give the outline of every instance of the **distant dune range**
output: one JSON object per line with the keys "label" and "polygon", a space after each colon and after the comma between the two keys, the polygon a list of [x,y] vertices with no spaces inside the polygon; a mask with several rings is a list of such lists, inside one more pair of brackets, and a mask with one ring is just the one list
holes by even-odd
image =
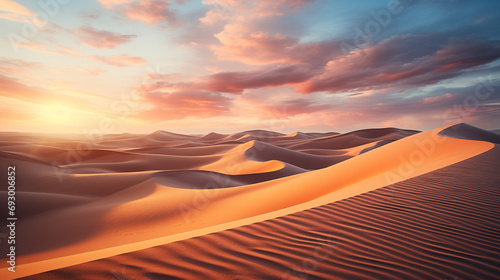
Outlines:
{"label": "distant dune range", "polygon": [[[205,273],[209,279],[301,279],[354,279],[436,279],[451,277],[490,279],[499,275],[500,229],[499,197],[500,135],[463,124],[422,132],[391,128],[362,130],[348,133],[295,133],[287,135],[266,131],[251,131],[227,135],[212,133],[202,136],[188,136],[161,131],[148,135],[107,135],[100,142],[86,146],[76,139],[0,133],[0,158],[3,166],[16,165],[18,212],[17,241],[17,277],[34,275],[28,279],[109,279],[123,272],[140,280],[140,275],[154,279],[198,279]],[[315,260],[315,269],[303,267],[302,260],[313,255],[316,249],[329,252],[327,258]],[[0,278],[13,276],[2,269]],[[0,266],[6,267],[5,258]]]}

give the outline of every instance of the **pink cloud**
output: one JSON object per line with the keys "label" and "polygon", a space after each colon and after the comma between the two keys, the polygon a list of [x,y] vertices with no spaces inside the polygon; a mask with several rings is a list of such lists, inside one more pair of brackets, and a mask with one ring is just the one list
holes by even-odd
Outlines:
{"label": "pink cloud", "polygon": [[[224,22],[224,28],[214,35],[219,43],[211,43],[210,50],[221,60],[235,61],[251,65],[265,65],[277,63],[301,63],[329,59],[333,54],[342,52],[337,43],[328,41],[309,43],[301,43],[299,38],[283,34],[266,27],[272,26],[279,21],[276,17],[296,10],[313,1],[305,0],[248,1],[214,0],[210,0],[202,2],[213,7],[199,20],[209,26],[219,21]],[[215,28],[206,26],[202,28]],[[261,26],[266,26],[265,30]]]}
{"label": "pink cloud", "polygon": [[144,85],[144,89],[148,91],[194,91],[199,90],[237,94],[241,93],[246,89],[251,89],[275,87],[287,85],[292,85],[306,81],[314,76],[314,72],[307,64],[296,64],[292,65],[280,65],[271,67],[267,67],[254,71],[226,72],[221,72],[202,77],[198,77],[190,81],[176,81],[172,82],[168,75],[165,77],[157,77],[153,83]]}
{"label": "pink cloud", "polygon": [[421,102],[424,104],[430,104],[439,102],[448,100],[454,97],[454,94],[450,93],[448,93],[438,96],[429,97],[423,98]]}
{"label": "pink cloud", "polygon": [[306,5],[314,2],[314,0],[280,0],[270,1],[262,0],[260,1],[252,1],[255,8],[258,13],[262,16],[269,16],[282,15],[286,13],[286,10],[296,10]]}
{"label": "pink cloud", "polygon": [[143,111],[139,113],[137,117],[147,120],[154,121],[177,119],[181,119],[187,117],[195,117],[202,118],[218,116],[229,112],[232,103],[232,99],[219,93],[215,93],[202,91],[180,91],[178,92],[169,93],[155,92],[145,92],[143,95],[143,101],[154,105],[154,109]]}
{"label": "pink cloud", "polygon": [[[144,22],[148,24],[157,24],[163,22],[167,22],[173,25],[176,21],[176,15],[170,8],[171,4],[171,0],[102,0],[98,0],[106,9],[116,9],[121,14],[130,19]],[[185,0],[175,0],[176,3],[181,4],[185,3]]]}
{"label": "pink cloud", "polygon": [[213,24],[219,21],[222,21],[230,19],[245,17],[250,18],[260,18],[283,15],[292,10],[298,9],[307,4],[314,2],[314,0],[277,0],[273,1],[261,0],[252,1],[248,0],[205,0],[201,2],[206,5],[211,5],[211,8],[200,21],[206,24]]}
{"label": "pink cloud", "polygon": [[206,79],[205,88],[207,90],[231,93],[241,93],[244,89],[259,88],[274,87],[286,85],[290,85],[303,82],[311,78],[315,74],[310,68],[305,65],[287,65],[285,66],[273,67],[257,71],[239,72],[224,72],[211,75]]}
{"label": "pink cloud", "polygon": [[206,87],[202,84],[204,83],[192,82],[171,82],[167,80],[164,80],[160,81],[155,81],[154,83],[150,84],[143,84],[142,86],[144,90],[149,91],[166,91],[170,92],[183,91],[191,91],[202,90]]}
{"label": "pink cloud", "polygon": [[237,61],[249,64],[260,65],[275,63],[279,63],[290,62],[289,49],[294,47],[298,43],[298,39],[288,38],[278,34],[270,35],[263,32],[248,32],[246,27],[242,25],[231,24],[226,26],[223,31],[214,36],[220,41],[221,45],[213,45],[211,48],[219,59]]}
{"label": "pink cloud", "polygon": [[76,30],[76,34],[80,39],[82,44],[86,45],[93,48],[100,49],[106,49],[113,48],[125,43],[129,42],[131,39],[136,37],[136,35],[124,35],[108,31],[102,30],[97,30],[89,26],[81,27]]}
{"label": "pink cloud", "polygon": [[44,67],[41,64],[33,62],[29,62],[22,60],[16,59],[12,59],[0,58],[0,73],[7,74],[7,75],[12,74],[24,74],[31,70],[32,69],[36,69]]}
{"label": "pink cloud", "polygon": [[209,47],[219,59],[236,61],[247,64],[254,65],[264,65],[276,63],[322,63],[342,53],[338,43],[333,41],[328,41],[309,43],[300,43],[300,39],[284,36],[278,33],[272,35],[261,31],[254,31],[246,24],[238,23],[226,24],[223,31],[214,35],[219,40],[220,44]]}
{"label": "pink cloud", "polygon": [[106,64],[118,67],[135,66],[146,65],[147,63],[143,58],[137,57],[131,57],[127,55],[120,55],[118,56],[111,57],[95,56],[91,56],[90,58],[96,61]]}
{"label": "pink cloud", "polygon": [[156,24],[165,21],[171,23],[175,23],[176,20],[175,15],[170,9],[170,1],[160,0],[142,0],[125,6],[123,9],[123,14],[129,18],[135,20],[141,21],[150,24]]}

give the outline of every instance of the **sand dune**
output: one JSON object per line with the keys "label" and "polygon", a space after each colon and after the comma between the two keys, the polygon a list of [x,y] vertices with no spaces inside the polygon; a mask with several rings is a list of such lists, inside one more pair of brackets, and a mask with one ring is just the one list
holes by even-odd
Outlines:
{"label": "sand dune", "polygon": [[143,278],[158,279],[497,279],[500,274],[500,244],[498,240],[498,225],[500,221],[500,191],[497,186],[500,180],[497,170],[500,163],[500,146],[492,151],[445,168],[348,199],[271,220],[217,233],[90,262],[41,274],[29,279],[63,279],[84,275],[91,279],[139,279]]}
{"label": "sand dune", "polygon": [[462,122],[461,124],[450,127],[440,132],[439,135],[449,137],[460,139],[474,140],[485,141],[493,143],[500,144],[500,135],[484,130],[469,125]]}
{"label": "sand dune", "polygon": [[[463,124],[420,133],[392,128],[365,130],[344,134],[298,133],[287,135],[266,131],[250,131],[229,135],[213,133],[198,137],[180,135],[161,131],[148,135],[125,135],[107,136],[103,141],[96,144],[76,161],[68,163],[63,160],[76,151],[69,147],[78,147],[78,143],[54,137],[36,144],[41,155],[48,152],[43,147],[57,148],[59,165],[32,158],[33,147],[29,141],[2,146],[2,162],[10,161],[22,170],[30,170],[30,177],[19,175],[19,192],[23,200],[39,204],[34,208],[20,208],[25,216],[18,222],[18,273],[19,277],[139,250],[281,217],[358,195],[452,165],[493,149],[496,138],[481,130]],[[37,232],[37,239],[32,238],[32,232]],[[272,269],[262,273],[274,273]]]}

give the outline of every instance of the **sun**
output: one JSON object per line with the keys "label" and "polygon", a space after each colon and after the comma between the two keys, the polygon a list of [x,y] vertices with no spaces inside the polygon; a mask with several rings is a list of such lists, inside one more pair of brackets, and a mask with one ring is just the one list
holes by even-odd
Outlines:
{"label": "sun", "polygon": [[41,120],[48,123],[53,124],[70,124],[75,122],[77,114],[73,109],[67,106],[60,104],[48,104],[42,108]]}

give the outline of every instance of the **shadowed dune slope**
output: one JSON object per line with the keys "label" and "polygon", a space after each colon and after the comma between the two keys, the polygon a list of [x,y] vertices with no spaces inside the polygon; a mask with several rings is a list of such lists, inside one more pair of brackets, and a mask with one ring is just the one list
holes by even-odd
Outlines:
{"label": "shadowed dune slope", "polygon": [[394,141],[420,132],[417,131],[397,129],[395,128],[382,128],[380,129],[370,129],[362,130],[341,134],[332,135],[318,138],[291,145],[286,146],[286,148],[294,150],[301,149],[347,149],[379,140],[387,140]]}
{"label": "shadowed dune slope", "polygon": [[308,154],[283,148],[266,143],[257,141],[252,141],[252,146],[245,151],[245,155],[248,159],[262,162],[272,160],[276,160],[294,165],[301,168],[311,170],[324,168],[340,162],[351,157],[343,155],[339,156],[330,156],[328,157]]}
{"label": "shadowed dune slope", "polygon": [[460,123],[460,124],[450,127],[440,132],[439,135],[452,138],[474,140],[485,141],[497,144],[500,144],[500,135],[498,135],[489,131],[485,130],[469,125],[465,123]]}
{"label": "shadowed dune slope", "polygon": [[81,276],[87,279],[236,279],[374,279],[499,279],[500,273],[500,177],[498,170],[500,163],[500,146],[489,152],[439,170],[354,197],[275,219],[165,245],[107,258],[24,278],[28,280],[60,280]]}
{"label": "shadowed dune slope", "polygon": [[298,174],[305,172],[305,170],[289,167],[291,168],[285,168],[275,171],[263,173],[238,175],[229,175],[221,173],[200,170],[180,171],[169,171],[154,173],[152,176],[157,183],[167,187],[191,189],[204,189],[227,188],[259,183],[285,177]]}

